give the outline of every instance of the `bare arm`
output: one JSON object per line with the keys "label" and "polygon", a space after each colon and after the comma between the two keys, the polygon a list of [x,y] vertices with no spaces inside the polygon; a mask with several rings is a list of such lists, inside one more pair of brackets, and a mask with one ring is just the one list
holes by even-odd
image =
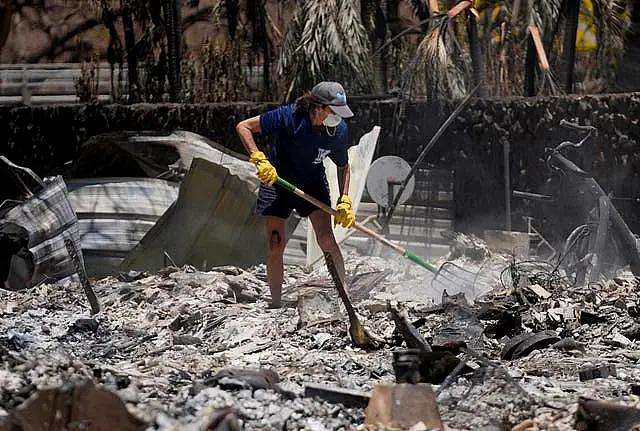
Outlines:
{"label": "bare arm", "polygon": [[246,151],[250,154],[254,152],[259,151],[253,137],[254,133],[261,133],[260,116],[255,116],[244,120],[238,123],[236,127],[236,130],[241,141]]}
{"label": "bare arm", "polygon": [[345,166],[339,167],[337,169],[338,183],[339,187],[340,195],[349,195],[350,179],[350,166],[348,162]]}

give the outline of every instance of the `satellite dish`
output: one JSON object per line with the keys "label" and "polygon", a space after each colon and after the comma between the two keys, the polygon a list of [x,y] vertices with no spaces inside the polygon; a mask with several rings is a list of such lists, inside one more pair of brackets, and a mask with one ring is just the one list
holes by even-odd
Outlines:
{"label": "satellite dish", "polygon": [[[383,207],[389,206],[389,190],[388,181],[402,183],[411,170],[410,166],[403,158],[396,156],[384,156],[377,159],[371,164],[366,180],[366,186],[368,194],[370,195],[374,202]],[[404,204],[411,196],[414,190],[415,184],[415,176],[412,176],[402,194],[398,204]],[[391,202],[392,203],[399,189],[400,185],[395,185],[393,195]]]}

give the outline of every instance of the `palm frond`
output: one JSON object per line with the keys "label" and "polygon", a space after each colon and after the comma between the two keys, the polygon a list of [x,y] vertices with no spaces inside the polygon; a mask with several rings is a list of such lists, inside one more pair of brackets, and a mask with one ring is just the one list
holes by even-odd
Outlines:
{"label": "palm frond", "polygon": [[455,41],[450,41],[448,36],[450,17],[444,15],[430,23],[430,29],[418,47],[416,55],[416,70],[408,72],[408,79],[413,80],[412,74],[425,78],[424,82],[427,98],[435,102],[440,102],[462,98],[466,93],[465,73],[457,60],[463,57],[459,55],[459,48]]}
{"label": "palm frond", "polygon": [[298,2],[287,30],[277,64],[277,72],[285,77],[287,85],[286,99],[290,100],[298,91],[310,89],[317,82],[323,80],[333,80],[342,82],[351,91],[365,91],[370,89],[371,62],[369,57],[370,49],[365,30],[360,21],[359,7],[356,0],[309,0],[302,2]]}
{"label": "palm frond", "polygon": [[555,24],[560,18],[562,10],[562,0],[530,0],[526,3],[525,12],[527,20],[527,24],[534,25],[539,28],[542,34],[547,34],[553,31]]}
{"label": "palm frond", "polygon": [[624,39],[626,32],[630,25],[630,16],[625,9],[625,2],[621,0],[594,0],[593,3],[595,19],[601,33],[603,40],[609,49],[614,50],[621,50],[624,45]]}
{"label": "palm frond", "polygon": [[344,47],[345,58],[350,67],[353,72],[352,77],[349,81],[358,89],[366,91],[371,89],[372,64],[370,57],[370,45],[367,35],[366,30],[360,21],[360,12],[357,6],[358,1],[341,0],[339,5],[338,14],[338,27],[344,41],[349,41]]}

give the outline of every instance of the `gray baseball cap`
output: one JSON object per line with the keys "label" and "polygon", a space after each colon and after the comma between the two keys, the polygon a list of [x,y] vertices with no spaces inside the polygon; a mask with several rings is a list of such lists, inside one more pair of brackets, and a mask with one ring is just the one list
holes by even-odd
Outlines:
{"label": "gray baseball cap", "polygon": [[341,117],[346,118],[355,116],[347,104],[346,93],[342,85],[337,82],[327,81],[323,81],[314,86],[311,92],[312,94],[313,101],[320,104],[329,106],[333,112]]}

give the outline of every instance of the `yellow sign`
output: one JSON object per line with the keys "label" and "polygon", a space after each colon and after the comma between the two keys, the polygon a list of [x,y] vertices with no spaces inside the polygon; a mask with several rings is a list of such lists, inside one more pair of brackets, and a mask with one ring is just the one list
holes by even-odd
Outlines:
{"label": "yellow sign", "polygon": [[[578,51],[590,51],[597,49],[596,29],[596,25],[594,17],[594,10],[592,0],[582,0],[581,3],[576,41],[576,47]],[[499,21],[502,10],[502,4],[491,8],[491,18],[493,22]],[[476,1],[475,4],[478,9],[483,10],[480,15],[483,16],[486,9],[483,8],[485,1]],[[496,43],[500,43],[500,30],[496,27],[493,38]]]}
{"label": "yellow sign", "polygon": [[582,0],[581,5],[576,42],[576,47],[578,51],[588,51],[597,49],[596,30],[592,0]]}

